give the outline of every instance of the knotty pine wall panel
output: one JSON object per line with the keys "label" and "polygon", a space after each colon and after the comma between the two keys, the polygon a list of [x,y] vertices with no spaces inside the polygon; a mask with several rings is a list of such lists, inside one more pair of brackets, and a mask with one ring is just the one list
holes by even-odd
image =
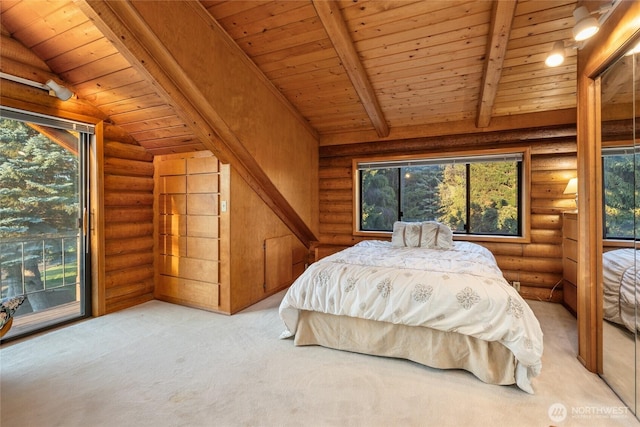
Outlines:
{"label": "knotty pine wall panel", "polygon": [[[521,281],[521,294],[526,298],[557,302],[562,302],[562,212],[575,209],[574,197],[562,194],[569,179],[576,176],[576,149],[575,138],[555,137],[552,129],[548,139],[525,143],[514,140],[511,145],[530,146],[531,154],[530,228],[530,243],[477,242],[492,251],[507,281]],[[365,158],[375,156],[365,144],[360,151],[354,146],[344,150],[334,147],[320,147],[319,188],[320,209],[319,213],[320,245],[325,246],[319,253],[332,252],[327,246],[351,246],[364,238],[353,234],[353,193],[352,162],[353,158]],[[390,156],[411,154],[404,149],[402,140],[388,143],[393,148],[387,147],[385,154]],[[497,146],[479,145],[471,135],[466,149],[479,151]],[[431,154],[437,150],[429,149],[429,140],[421,147],[412,142],[412,151]],[[465,149],[461,144],[456,144],[456,151]],[[439,145],[445,145],[446,141],[440,138]],[[501,145],[509,142],[501,141]]]}

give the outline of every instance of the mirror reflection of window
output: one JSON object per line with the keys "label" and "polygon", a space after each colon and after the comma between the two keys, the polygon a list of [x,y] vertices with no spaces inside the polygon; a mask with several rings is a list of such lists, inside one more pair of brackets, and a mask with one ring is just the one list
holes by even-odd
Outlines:
{"label": "mirror reflection of window", "polygon": [[604,211],[603,209],[604,226],[603,235],[605,239],[633,239],[635,234],[635,193],[634,189],[635,175],[634,146],[614,148],[603,148],[602,153],[603,195]]}

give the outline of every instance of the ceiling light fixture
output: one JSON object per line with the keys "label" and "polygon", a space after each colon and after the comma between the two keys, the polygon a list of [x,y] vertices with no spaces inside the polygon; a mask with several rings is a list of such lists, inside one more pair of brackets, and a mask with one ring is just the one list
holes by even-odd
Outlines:
{"label": "ceiling light fixture", "polygon": [[[603,4],[595,10],[591,12],[584,6],[580,6],[574,10],[573,15],[576,22],[572,31],[574,40],[579,42],[586,40],[594,35],[599,31],[600,27],[608,18],[617,5],[622,1],[620,0],[614,0],[609,3]],[[602,15],[597,19],[591,15]]]}
{"label": "ceiling light fixture", "polygon": [[45,84],[41,83],[31,80],[9,74],[0,72],[0,78],[12,81],[47,91],[51,96],[57,96],[61,101],[66,101],[74,95],[72,91],[66,87],[59,84],[52,80],[48,80]]}
{"label": "ceiling light fixture", "polygon": [[597,19],[591,15],[591,14],[585,6],[581,6],[574,10],[573,15],[575,19],[576,23],[572,31],[574,40],[579,41],[583,41],[593,36],[599,31],[600,25]]}
{"label": "ceiling light fixture", "polygon": [[46,87],[50,88],[50,90],[54,92],[55,96],[64,101],[66,101],[73,96],[73,92],[66,87],[59,84],[52,80],[48,80],[45,84]]}
{"label": "ceiling light fixture", "polygon": [[[601,25],[606,21],[615,8],[622,0],[615,0],[601,6],[593,12],[589,12],[585,6],[581,6],[572,11],[576,22],[572,31],[575,42],[565,47],[563,41],[555,41],[552,49],[545,59],[545,64],[550,67],[556,67],[562,64],[566,56],[566,48],[581,49],[589,38],[596,34],[599,30]],[[602,15],[598,19],[592,16],[596,14]]]}
{"label": "ceiling light fixture", "polygon": [[550,67],[555,67],[561,65],[564,61],[566,53],[563,41],[556,41],[552,49],[546,59],[545,64]]}

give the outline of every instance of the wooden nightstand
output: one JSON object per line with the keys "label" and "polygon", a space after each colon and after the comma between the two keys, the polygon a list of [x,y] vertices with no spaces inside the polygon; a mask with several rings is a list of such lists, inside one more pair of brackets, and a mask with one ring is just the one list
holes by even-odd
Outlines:
{"label": "wooden nightstand", "polygon": [[563,216],[563,304],[575,317],[577,312],[577,246],[578,242],[577,223],[577,212],[565,212]]}

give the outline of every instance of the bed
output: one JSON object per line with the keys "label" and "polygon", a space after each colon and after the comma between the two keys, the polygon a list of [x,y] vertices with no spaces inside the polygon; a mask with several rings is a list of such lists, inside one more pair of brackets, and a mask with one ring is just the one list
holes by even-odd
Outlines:
{"label": "bed", "polygon": [[280,304],[279,313],[285,325],[281,338],[294,337],[295,345],[316,345],[374,355],[402,358],[440,369],[465,369],[483,381],[494,384],[516,384],[527,393],[533,393],[531,379],[540,373],[543,339],[539,323],[528,305],[505,280],[491,252],[479,245],[468,242],[453,242],[450,229],[440,224],[426,223],[395,223],[392,241],[364,241],[312,264],[289,288]]}
{"label": "bed", "polygon": [[636,283],[640,283],[639,269],[635,269],[635,264],[640,261],[640,257],[635,249],[631,248],[613,250],[603,253],[603,315],[604,319],[624,327],[633,332],[640,330],[638,321],[636,317],[636,310],[639,306],[636,291]]}

